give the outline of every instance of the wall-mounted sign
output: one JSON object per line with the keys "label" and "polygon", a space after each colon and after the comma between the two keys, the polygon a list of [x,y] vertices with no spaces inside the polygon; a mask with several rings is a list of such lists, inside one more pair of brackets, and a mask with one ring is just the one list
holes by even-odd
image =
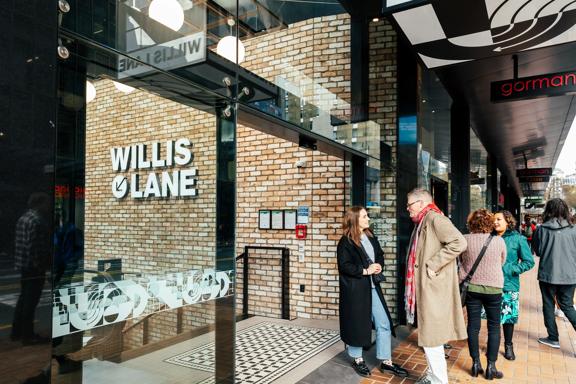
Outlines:
{"label": "wall-mounted sign", "polygon": [[[129,52],[136,60],[121,56],[118,58],[118,78],[120,79],[153,71],[153,67],[168,70],[177,68],[199,62],[205,60],[206,54],[206,41],[204,32],[198,32],[198,33],[182,37],[171,41],[158,44],[135,51]],[[143,62],[150,65],[141,64]]]}
{"label": "wall-mounted sign", "polygon": [[552,168],[527,168],[523,169],[520,169],[516,170],[516,176],[521,177],[545,176],[552,176]]}
{"label": "wall-mounted sign", "polygon": [[530,191],[525,191],[524,194],[529,200],[531,198],[536,199],[542,199],[542,198],[545,194],[545,190],[528,190]]}
{"label": "wall-mounted sign", "polygon": [[576,91],[576,71],[548,74],[529,77],[505,80],[491,83],[491,102],[499,102],[513,100],[529,99],[541,97],[566,95],[565,94]]}
{"label": "wall-mounted sign", "polygon": [[297,210],[284,210],[284,229],[295,229],[296,225]]}
{"label": "wall-mounted sign", "polygon": [[[135,199],[157,197],[163,198],[172,197],[193,197],[197,196],[196,184],[197,180],[197,169],[189,166],[193,159],[191,148],[192,144],[189,139],[182,138],[177,140],[171,140],[164,143],[155,142],[150,145],[139,144],[123,147],[111,148],[110,153],[112,164],[112,169],[117,172],[132,172],[128,174],[120,174],[114,177],[111,188],[113,196],[120,200],[128,195]],[[142,177],[138,170],[157,169],[158,171],[153,171]],[[167,168],[173,168],[179,168],[168,172]]]}
{"label": "wall-mounted sign", "polygon": [[270,221],[270,210],[259,210],[259,229],[269,229],[271,228]]}
{"label": "wall-mounted sign", "polygon": [[309,220],[309,207],[307,206],[299,206],[297,210],[297,224],[308,224]]}
{"label": "wall-mounted sign", "polygon": [[272,210],[271,213],[271,229],[284,229],[284,218],[283,211],[281,210]]}
{"label": "wall-mounted sign", "polygon": [[258,220],[259,229],[269,229],[280,230],[287,229],[287,230],[296,228],[296,210],[289,209],[287,210],[259,210],[259,222]]}
{"label": "wall-mounted sign", "polygon": [[547,182],[550,180],[550,176],[531,176],[527,177],[519,177],[519,182],[522,183],[530,183]]}

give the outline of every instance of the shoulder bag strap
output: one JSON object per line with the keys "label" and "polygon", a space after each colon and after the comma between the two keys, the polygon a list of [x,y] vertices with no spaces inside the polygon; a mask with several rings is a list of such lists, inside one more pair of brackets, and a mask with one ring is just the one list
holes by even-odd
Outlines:
{"label": "shoulder bag strap", "polygon": [[491,241],[494,236],[495,235],[490,235],[486,241],[485,242],[476,260],[471,269],[467,275],[464,280],[465,281],[469,282],[472,278],[477,268],[487,249],[487,248]]}

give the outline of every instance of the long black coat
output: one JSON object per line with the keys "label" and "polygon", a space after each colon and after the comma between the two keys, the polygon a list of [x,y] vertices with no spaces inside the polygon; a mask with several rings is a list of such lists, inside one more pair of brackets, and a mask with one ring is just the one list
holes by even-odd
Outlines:
{"label": "long black coat", "polygon": [[[340,288],[339,297],[339,313],[341,338],[345,344],[353,346],[371,346],[372,319],[371,312],[372,300],[370,275],[363,275],[363,270],[369,266],[366,253],[362,248],[354,244],[352,240],[343,235],[338,244],[337,255]],[[375,261],[383,266],[384,262],[382,249],[377,239],[369,236],[375,255]],[[377,284],[375,288],[385,309],[392,331],[395,336],[392,320],[380,287]]]}

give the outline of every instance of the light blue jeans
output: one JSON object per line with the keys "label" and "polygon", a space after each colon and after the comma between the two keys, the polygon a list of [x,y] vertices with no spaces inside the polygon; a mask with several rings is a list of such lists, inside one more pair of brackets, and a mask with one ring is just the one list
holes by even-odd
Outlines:
{"label": "light blue jeans", "polygon": [[[376,332],[376,358],[379,360],[391,360],[391,326],[383,305],[377,293],[375,288],[372,288],[372,320],[374,324]],[[362,357],[363,347],[348,346],[347,351],[350,357],[354,358],[358,358]]]}

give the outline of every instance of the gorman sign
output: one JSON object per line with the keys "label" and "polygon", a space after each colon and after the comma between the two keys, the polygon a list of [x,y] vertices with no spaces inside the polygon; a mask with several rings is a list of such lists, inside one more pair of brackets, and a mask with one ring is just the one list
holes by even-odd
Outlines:
{"label": "gorman sign", "polygon": [[541,97],[556,96],[564,95],[571,92],[576,92],[576,71],[567,72],[541,75],[537,76],[499,81],[491,83],[491,102],[499,102],[513,100],[529,99]]}

